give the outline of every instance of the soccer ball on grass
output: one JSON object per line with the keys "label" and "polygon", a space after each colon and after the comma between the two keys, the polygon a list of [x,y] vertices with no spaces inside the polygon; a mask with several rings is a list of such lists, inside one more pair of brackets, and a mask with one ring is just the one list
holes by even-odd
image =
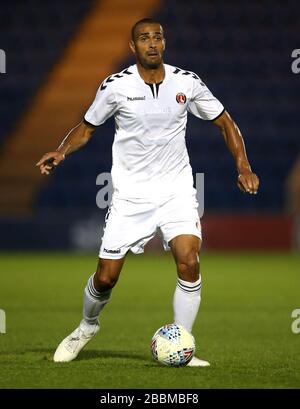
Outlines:
{"label": "soccer ball on grass", "polygon": [[183,326],[172,323],[163,326],[156,331],[152,339],[151,346],[151,351],[155,360],[162,364],[169,366],[178,367],[187,365],[191,360],[195,353],[195,341],[193,335],[186,330]]}

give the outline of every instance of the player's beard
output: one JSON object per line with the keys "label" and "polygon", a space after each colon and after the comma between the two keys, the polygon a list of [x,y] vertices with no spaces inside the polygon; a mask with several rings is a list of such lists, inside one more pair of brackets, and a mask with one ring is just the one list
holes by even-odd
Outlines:
{"label": "player's beard", "polygon": [[161,64],[161,62],[157,63],[153,62],[154,63],[147,63],[147,66],[144,68],[153,69],[157,69]]}
{"label": "player's beard", "polygon": [[157,60],[156,61],[152,61],[146,58],[140,58],[139,61],[144,68],[149,69],[157,69],[161,65],[163,61],[161,56],[158,56]]}

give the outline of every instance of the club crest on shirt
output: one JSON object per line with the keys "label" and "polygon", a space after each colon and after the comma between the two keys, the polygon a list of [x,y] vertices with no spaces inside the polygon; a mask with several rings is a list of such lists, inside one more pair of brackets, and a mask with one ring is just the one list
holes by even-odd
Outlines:
{"label": "club crest on shirt", "polygon": [[179,93],[176,95],[176,99],[177,103],[181,104],[185,104],[186,102],[186,98],[185,94],[181,93]]}

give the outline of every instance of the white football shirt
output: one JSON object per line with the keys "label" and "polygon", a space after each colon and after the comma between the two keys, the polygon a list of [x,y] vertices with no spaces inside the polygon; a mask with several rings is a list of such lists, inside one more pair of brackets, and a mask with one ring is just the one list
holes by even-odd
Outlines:
{"label": "white football shirt", "polygon": [[101,125],[114,114],[115,122],[115,134],[113,146],[112,180],[115,194],[120,197],[129,198],[153,198],[159,196],[165,196],[180,192],[186,193],[193,191],[193,177],[185,142],[187,111],[204,120],[214,120],[223,113],[224,107],[213,95],[197,75],[192,72],[183,70],[170,65],[164,64],[165,72],[165,79],[159,84],[146,84],[139,74],[137,66],[133,65],[119,73],[112,75],[105,79],[99,88],[94,101],[84,116],[85,121],[95,126]]}

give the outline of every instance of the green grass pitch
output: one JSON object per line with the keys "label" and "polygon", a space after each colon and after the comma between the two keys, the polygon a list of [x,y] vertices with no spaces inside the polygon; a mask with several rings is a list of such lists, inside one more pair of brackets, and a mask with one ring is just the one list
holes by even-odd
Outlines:
{"label": "green grass pitch", "polygon": [[6,313],[6,334],[0,334],[0,388],[186,388],[190,389],[213,388],[300,388],[300,334],[294,334],[291,329],[293,309],[300,308],[300,256],[278,253],[207,253],[201,255],[201,266],[203,281],[201,307],[193,330],[197,343],[197,356],[211,362],[211,368],[171,368],[159,366],[152,358],[150,352],[150,341],[155,330],[163,324],[172,322],[172,299],[176,281],[175,266],[170,254],[153,256],[149,255],[128,256],[118,284],[114,289],[111,301],[105,308],[101,320],[101,330],[74,362],[59,364],[52,361],[53,352],[60,341],[79,324],[82,308],[82,292],[88,278],[95,268],[96,260],[95,255],[65,254],[1,254],[0,306]]}

